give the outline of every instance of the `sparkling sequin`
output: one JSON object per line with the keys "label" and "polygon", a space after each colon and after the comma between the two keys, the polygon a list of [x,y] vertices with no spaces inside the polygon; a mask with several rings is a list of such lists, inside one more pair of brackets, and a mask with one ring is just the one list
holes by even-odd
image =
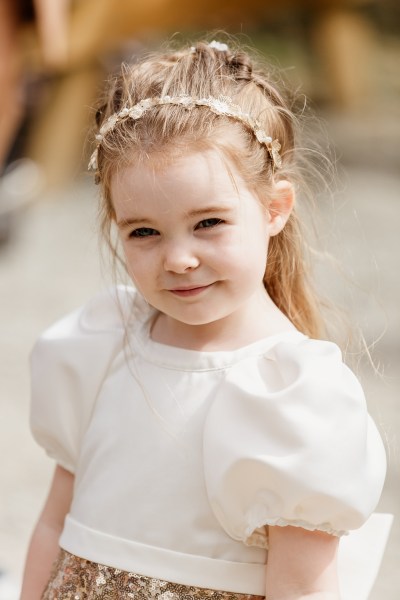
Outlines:
{"label": "sparkling sequin", "polygon": [[49,582],[40,600],[120,600],[126,598],[131,598],[135,600],[200,600],[204,599],[213,600],[263,600],[262,596],[251,595],[205,589],[173,583],[124,571],[102,565],[83,559],[61,550],[54,565]]}

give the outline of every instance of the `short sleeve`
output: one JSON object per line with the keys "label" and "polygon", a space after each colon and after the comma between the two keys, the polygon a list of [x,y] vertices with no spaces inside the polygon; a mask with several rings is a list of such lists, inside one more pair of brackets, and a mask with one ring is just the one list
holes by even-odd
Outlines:
{"label": "short sleeve", "polygon": [[86,305],[65,317],[46,330],[36,343],[31,354],[31,401],[30,424],[34,438],[58,464],[74,474],[79,455],[81,440],[89,423],[97,396],[111,363],[123,346],[124,330],[120,300],[126,305],[130,295],[127,290],[117,293],[116,289],[99,294]]}
{"label": "short sleeve", "polygon": [[246,360],[232,367],[217,392],[206,419],[204,433],[204,463],[207,492],[215,515],[230,536],[251,545],[267,546],[267,525],[291,525],[340,535],[361,526],[376,506],[383,486],[386,468],[386,456],[380,436],[367,410],[363,392],[357,379],[343,362],[339,348],[334,343],[312,340],[302,336],[300,341],[281,341],[263,356]]}

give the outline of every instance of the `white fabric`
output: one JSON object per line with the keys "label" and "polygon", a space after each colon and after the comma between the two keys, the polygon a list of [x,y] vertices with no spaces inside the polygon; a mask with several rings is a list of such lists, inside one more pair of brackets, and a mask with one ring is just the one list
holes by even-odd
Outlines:
{"label": "white fabric", "polygon": [[209,497],[215,513],[227,532],[235,539],[246,540],[257,545],[267,542],[264,525],[293,525],[338,535],[361,526],[379,499],[384,471],[385,455],[379,434],[367,411],[362,389],[352,372],[342,363],[340,351],[335,344],[306,339],[294,343],[281,339],[261,356],[245,359],[228,373],[207,415],[204,438],[205,473]]}
{"label": "white fabric", "polygon": [[367,412],[362,392],[354,375],[343,365],[339,350],[332,343],[310,340],[299,332],[285,333],[262,340],[232,352],[197,352],[155,343],[148,334],[155,313],[132,288],[119,288],[118,293],[105,293],[95,298],[90,304],[60,321],[41,337],[32,354],[32,400],[31,423],[35,438],[62,466],[75,473],[75,495],[60,542],[64,549],[96,562],[189,585],[253,594],[265,594],[266,524],[290,524],[337,533],[359,527],[374,509],[381,491],[385,470],[385,457],[382,442]]}
{"label": "white fabric", "polygon": [[393,515],[374,513],[361,528],[352,531],[350,535],[346,536],[341,539],[338,556],[338,568],[341,586],[341,600],[367,600],[377,576],[393,520]]}

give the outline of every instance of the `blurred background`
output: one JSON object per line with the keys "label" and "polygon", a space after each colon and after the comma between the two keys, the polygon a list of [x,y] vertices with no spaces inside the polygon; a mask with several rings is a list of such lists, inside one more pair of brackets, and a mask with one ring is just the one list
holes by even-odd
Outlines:
{"label": "blurred background", "polygon": [[397,600],[400,596],[399,450],[400,268],[400,4],[395,0],[246,0],[206,0],[192,3],[175,0],[38,0],[32,1],[0,0],[0,473],[0,600],[16,600],[29,536],[45,497],[53,466],[31,439],[28,424],[29,400],[28,356],[34,340],[44,328],[112,281],[99,260],[96,187],[85,172],[88,155],[86,139],[92,121],[94,101],[106,77],[124,58],[128,60],[174,36],[192,41],[206,31],[223,29],[254,46],[283,71],[287,79],[308,97],[323,127],[318,129],[321,145],[334,151],[338,163],[335,193],[319,191],[318,202],[321,215],[316,234],[323,250],[329,251],[339,262],[341,272],[320,260],[319,276],[331,298],[347,309],[350,321],[362,329],[377,369],[364,360],[359,363],[359,374],[366,390],[370,409],[384,437],[389,457],[389,472],[379,510],[396,516],[371,600]]}

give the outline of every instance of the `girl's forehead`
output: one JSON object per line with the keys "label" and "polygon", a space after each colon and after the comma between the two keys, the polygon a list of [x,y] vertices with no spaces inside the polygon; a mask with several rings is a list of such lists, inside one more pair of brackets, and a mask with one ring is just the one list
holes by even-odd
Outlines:
{"label": "girl's forehead", "polygon": [[159,217],[166,215],[179,217],[207,212],[237,211],[248,205],[259,204],[258,200],[249,189],[234,166],[228,164],[218,151],[210,151],[188,154],[161,166],[154,160],[139,164],[132,164],[121,168],[112,180],[111,195],[117,221]]}
{"label": "girl's forehead", "polygon": [[184,193],[191,189],[191,195],[217,194],[232,193],[233,190],[237,190],[245,184],[236,166],[220,151],[212,149],[201,152],[193,152],[166,160],[159,161],[156,156],[150,156],[139,162],[135,162],[119,168],[114,174],[111,181],[111,191],[113,199],[127,194],[131,197],[140,194],[141,190],[154,193],[179,191]]}

